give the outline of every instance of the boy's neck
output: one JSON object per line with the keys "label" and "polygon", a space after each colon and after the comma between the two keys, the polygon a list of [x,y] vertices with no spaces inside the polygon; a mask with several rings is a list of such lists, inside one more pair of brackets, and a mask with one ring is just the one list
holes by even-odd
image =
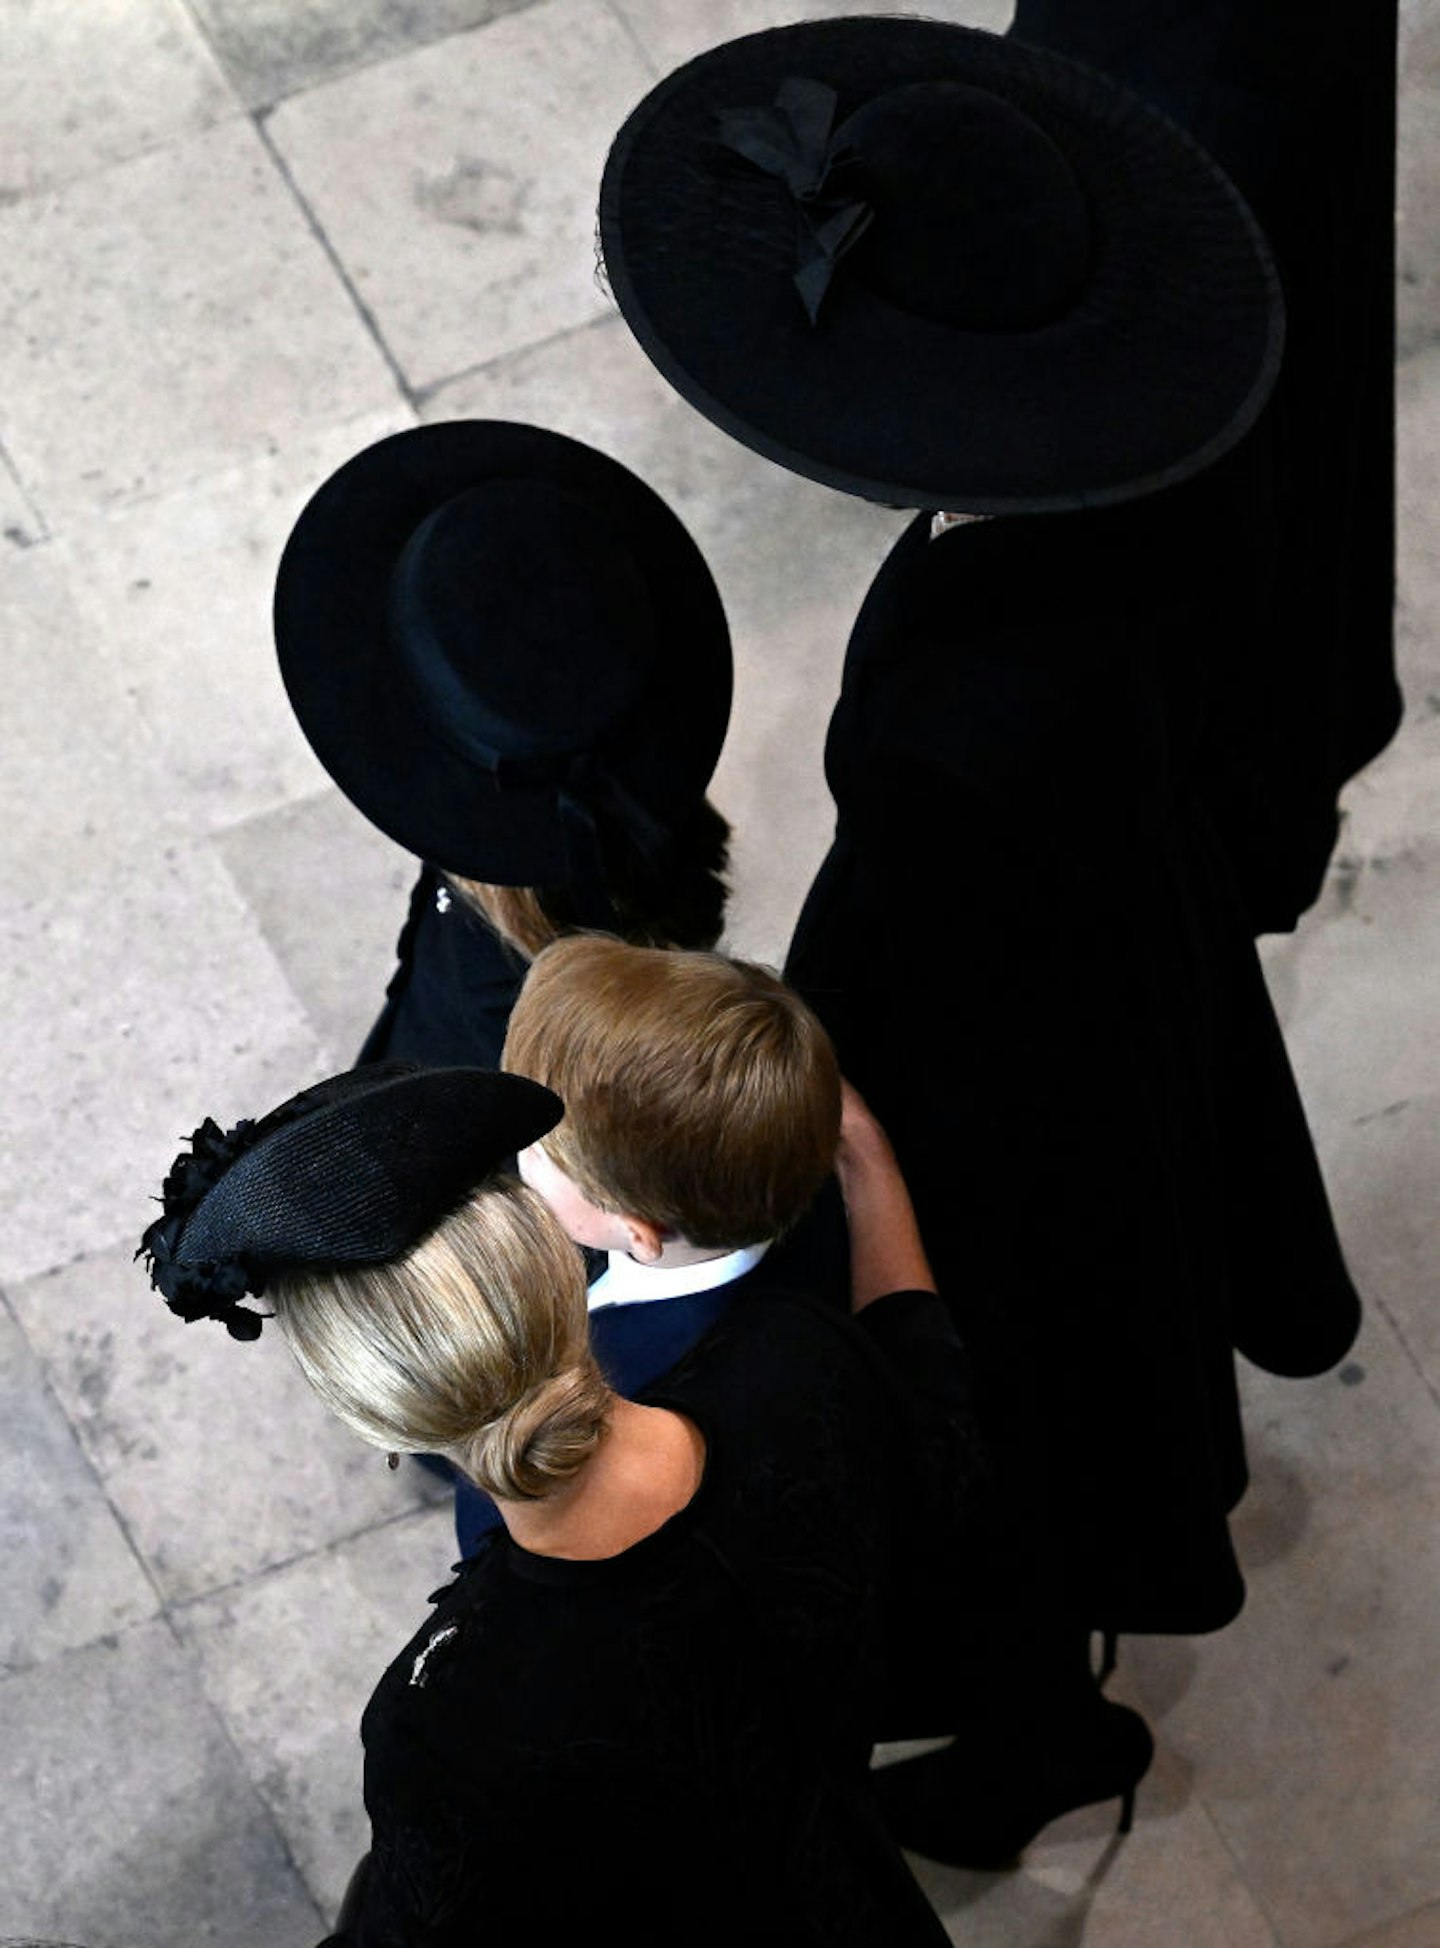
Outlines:
{"label": "boy's neck", "polygon": [[658,1256],[650,1259],[643,1259],[630,1252],[625,1255],[641,1270],[666,1270],[708,1262],[729,1256],[734,1247],[708,1248],[695,1245],[679,1235],[665,1240]]}

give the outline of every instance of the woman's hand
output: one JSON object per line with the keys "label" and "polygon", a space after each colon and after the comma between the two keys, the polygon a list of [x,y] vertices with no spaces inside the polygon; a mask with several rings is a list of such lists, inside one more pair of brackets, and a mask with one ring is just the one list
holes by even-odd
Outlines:
{"label": "woman's hand", "polygon": [[842,1078],[842,1116],[835,1166],[850,1229],[853,1310],[857,1311],[890,1291],[936,1289],[902,1172],[886,1133],[854,1086]]}

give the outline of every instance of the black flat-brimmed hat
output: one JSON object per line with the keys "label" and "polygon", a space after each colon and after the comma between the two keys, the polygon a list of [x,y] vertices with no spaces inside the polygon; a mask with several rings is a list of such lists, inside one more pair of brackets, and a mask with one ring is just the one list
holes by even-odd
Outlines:
{"label": "black flat-brimmed hat", "polygon": [[858,17],[781,26],[713,48],[662,80],[625,121],[610,151],[600,195],[601,247],[614,296],[640,344],[672,386],[719,427],[779,464],[844,491],[895,504],[993,513],[1056,510],[1117,502],[1180,481],[1214,461],[1252,425],[1276,379],[1284,331],[1278,283],[1264,238],[1232,183],[1183,131],[1101,76],[1061,58],[979,31],[921,19]]}
{"label": "black flat-brimmed hat", "polygon": [[298,720],[322,764],[354,804],[389,837],[435,866],[484,882],[584,889],[599,876],[598,842],[622,837],[652,860],[703,797],[724,740],[733,681],[724,609],[703,558],[680,521],[648,486],[608,456],[548,430],[502,421],[453,421],[401,432],[357,454],[322,485],[302,513],[282,554],[273,617],[282,674]]}
{"label": "black flat-brimmed hat", "polygon": [[469,1196],[482,1182],[560,1121],[564,1106],[549,1089],[520,1076],[470,1068],[425,1069],[384,1062],[340,1074],[299,1093],[256,1122],[244,1121],[225,1131],[209,1118],[196,1130],[163,1183],[161,1215],[146,1229],[138,1253],[147,1257],[152,1283],[183,1319],[215,1318],[237,1339],[255,1339],[264,1316],[238,1303],[247,1294],[261,1294],[275,1272],[383,1263],[399,1257]]}

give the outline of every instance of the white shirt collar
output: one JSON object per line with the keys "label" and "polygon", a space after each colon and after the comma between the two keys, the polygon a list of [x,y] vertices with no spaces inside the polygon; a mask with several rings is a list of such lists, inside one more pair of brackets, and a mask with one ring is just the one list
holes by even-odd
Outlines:
{"label": "white shirt collar", "polygon": [[609,1305],[633,1304],[679,1297],[713,1289],[734,1281],[758,1264],[769,1248],[769,1240],[718,1257],[675,1267],[642,1265],[622,1252],[609,1252],[607,1269],[589,1288],[588,1301],[591,1309]]}

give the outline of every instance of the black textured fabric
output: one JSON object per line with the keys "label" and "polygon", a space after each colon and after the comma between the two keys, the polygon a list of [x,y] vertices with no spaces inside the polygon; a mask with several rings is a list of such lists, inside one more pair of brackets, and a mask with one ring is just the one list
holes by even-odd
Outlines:
{"label": "black textured fabric", "polygon": [[1265,228],[1284,284],[1287,311],[1287,353],[1274,394],[1259,424],[1233,456],[1230,490],[1263,569],[1258,605],[1233,615],[1216,643],[1227,665],[1210,726],[1207,798],[1226,842],[1257,932],[1288,929],[1317,896],[1338,830],[1336,796],[1341,784],[1389,742],[1402,714],[1393,658],[1394,514],[1393,320],[1396,0],[1018,0],[1013,35],[1093,64],[1182,122],[1230,174]]}
{"label": "black textured fabric", "polygon": [[943,1444],[959,1425],[958,1348],[935,1298],[895,1294],[866,1309],[860,1326],[774,1294],[740,1304],[648,1398],[691,1416],[707,1437],[706,1475],[694,1501],[654,1535],[610,1561],[572,1562],[526,1555],[502,1536],[490,1542],[382,1680],[365,1714],[366,1797],[375,1837],[364,1910],[346,1948],[458,1948],[482,1938],[557,1942],[585,1937],[608,1904],[632,1943],[734,1948],[737,1942],[854,1948],[943,1942],[946,1936],[878,1822],[865,1772],[877,1707],[893,1539],[913,1516],[940,1522],[918,1489],[925,1476],[955,1477],[956,1459],[916,1448],[922,1427]]}
{"label": "black textured fabric", "polygon": [[[496,421],[454,421],[409,429],[356,454],[316,491],[290,534],[278,571],[273,618],[282,675],[295,715],[321,763],[366,817],[409,852],[465,877],[504,885],[565,887],[597,867],[606,828],[646,857],[701,801],[726,735],[733,673],[723,605],[704,561],[680,520],[646,484],[606,455],[545,429]],[[454,547],[484,525],[486,509],[495,514],[499,542],[524,528],[528,545],[477,549],[471,582]],[[534,600],[547,569],[552,588]],[[449,506],[435,534],[425,527]]]}
{"label": "black textured fabric", "polygon": [[[413,887],[407,919],[396,946],[397,966],[387,986],[385,1004],[357,1058],[362,1065],[392,1059],[431,1065],[498,1067],[511,1012],[528,964],[504,943],[484,919],[448,889],[433,868],[424,867]],[[443,911],[436,897],[444,889]]]}
{"label": "black textured fabric", "polygon": [[172,1251],[177,1262],[203,1264],[237,1258],[258,1272],[294,1266],[381,1262],[395,1256],[428,1231],[517,1150],[534,1141],[559,1120],[563,1108],[552,1092],[525,1078],[472,1069],[408,1070],[397,1064],[355,1071],[295,1100],[257,1126],[254,1142],[235,1160],[189,1216]]}
{"label": "black textured fabric", "polygon": [[[853,18],[777,27],[710,50],[663,80],[630,115],[611,148],[600,195],[601,235],[611,289],[639,343],[674,388],[725,431],[781,464],[840,489],[894,504],[999,511],[1095,506],[1149,492],[1209,465],[1251,426],[1275,379],[1282,334],[1279,288],[1260,232],[1233,187],[1203,152],[1170,123],[1087,69],[991,35],[923,19]],[[957,278],[935,273],[954,229],[954,197],[936,193],[934,171],[908,178],[885,243],[887,190],[881,172],[867,174],[863,109],[920,82],[983,91],[1030,122],[1073,173],[1087,219],[1080,290],[1055,316],[1014,329],[971,329],[919,312],[955,309]],[[783,179],[725,145],[730,116],[767,110],[795,76],[836,91],[836,161],[819,194],[860,198],[874,218],[838,263],[813,322],[794,282],[806,204]],[[925,266],[911,305],[895,298],[904,271],[902,232]],[[987,180],[992,132],[987,126],[954,174]],[[1014,300],[1056,292],[1053,238],[1040,286],[1012,274]],[[1028,206],[989,226],[991,239],[1019,237],[1034,213]],[[1058,190],[1040,191],[1046,215],[1058,214]]]}
{"label": "black textured fabric", "polygon": [[1246,1483],[1232,1349],[1279,1373],[1319,1373],[1345,1354],[1360,1316],[1233,875],[1196,784],[1197,751],[1213,700],[1212,637],[1247,563],[1241,544],[1196,557],[1193,534],[1213,536],[1210,474],[1164,496],[1107,511],[955,527],[931,542],[925,518],[913,523],[877,577],[853,635],[826,756],[839,833],[798,924],[786,971],[831,1029],[844,1067],[891,1132],[942,1288],[964,1307],[978,1406],[1016,1532],[1031,1537],[1055,1614],[1087,1627],[1195,1631],[1226,1623],[1243,1598],[1225,1519]]}

